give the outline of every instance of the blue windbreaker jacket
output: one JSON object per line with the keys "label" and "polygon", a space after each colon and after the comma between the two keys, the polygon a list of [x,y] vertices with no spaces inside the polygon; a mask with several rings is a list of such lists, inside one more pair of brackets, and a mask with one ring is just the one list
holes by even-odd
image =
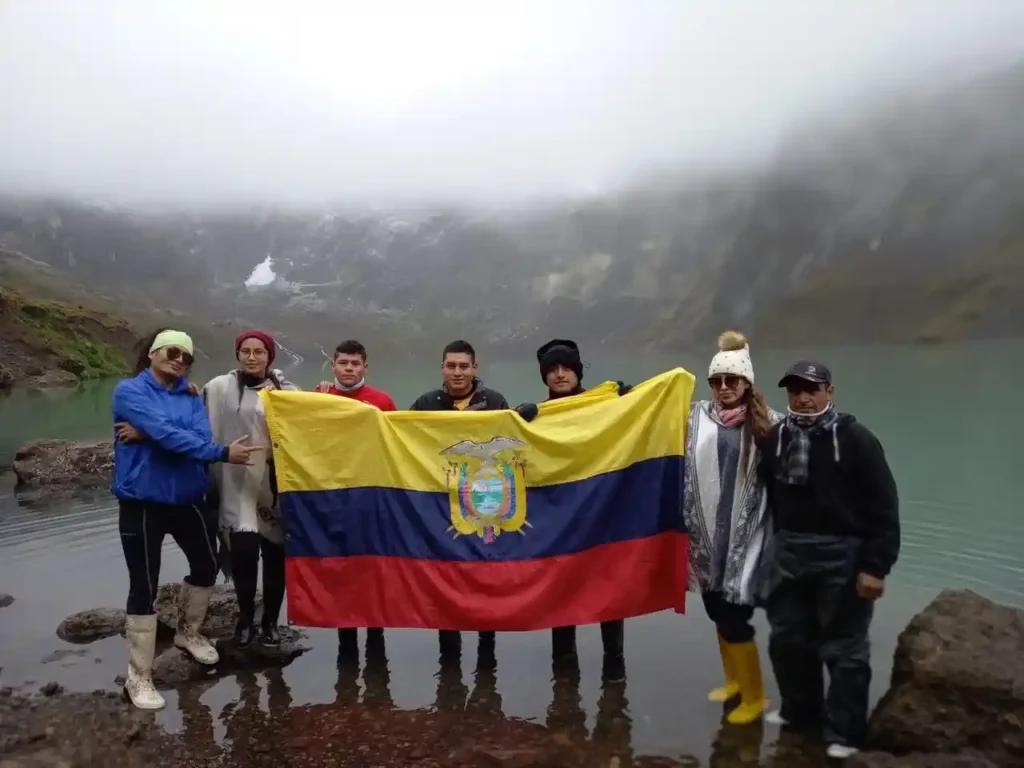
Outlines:
{"label": "blue windbreaker jacket", "polygon": [[168,504],[194,504],[202,500],[207,488],[206,463],[226,460],[227,447],[213,442],[208,417],[201,398],[189,393],[186,379],[180,378],[170,390],[157,382],[148,369],[134,377],[121,381],[114,389],[112,407],[114,422],[126,421],[147,436],[145,441],[137,443],[114,442],[114,468],[112,490],[115,497]]}

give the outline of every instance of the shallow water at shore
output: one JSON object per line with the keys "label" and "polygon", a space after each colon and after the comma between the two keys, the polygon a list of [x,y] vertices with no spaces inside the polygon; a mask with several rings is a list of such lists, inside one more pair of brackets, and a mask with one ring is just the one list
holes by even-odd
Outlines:
{"label": "shallow water at shore", "polygon": [[[548,632],[499,634],[495,662],[478,665],[474,637],[466,632],[461,670],[441,669],[433,632],[388,630],[385,655],[338,669],[336,636],[332,631],[310,630],[310,651],[279,673],[237,674],[205,686],[167,692],[168,707],[156,717],[161,726],[197,741],[234,748],[235,739],[259,739],[268,712],[293,711],[287,722],[312,737],[351,722],[336,710],[365,706],[376,722],[400,725],[398,712],[435,707],[498,723],[498,714],[530,720],[605,745],[613,754],[662,755],[693,765],[751,765],[751,748],[768,765],[779,735],[775,728],[746,732],[736,752],[736,731],[720,728],[721,708],[705,701],[706,690],[719,683],[720,665],[713,630],[696,599],[688,615],[661,614],[628,621],[626,685],[601,686],[601,642],[597,626],[580,629],[580,679],[552,680]],[[875,699],[886,690],[896,638],[910,617],[944,587],[970,588],[1000,602],[1024,606],[1024,533],[1018,519],[1024,495],[1017,478],[1023,424],[1019,412],[981,409],[972,405],[977,392],[1020,379],[1024,344],[1006,343],[940,348],[838,350],[822,355],[835,371],[840,402],[880,435],[900,486],[903,509],[903,552],[872,626]],[[15,596],[15,603],[0,610],[0,686],[26,686],[27,691],[54,680],[70,690],[115,689],[114,678],[125,670],[124,640],[116,637],[77,647],[58,640],[54,631],[63,617],[90,607],[122,607],[127,583],[112,500],[58,502],[32,508],[17,503],[8,484],[0,487],[0,591]],[[0,403],[0,462],[10,458],[14,445],[32,437],[101,437],[109,431],[109,388],[98,386],[79,393],[20,394]],[[494,364],[484,373],[514,402],[536,397],[539,384],[535,366]],[[434,374],[381,368],[373,378],[403,403],[433,384]],[[586,374],[589,383],[609,378],[639,379],[680,361],[646,360],[631,366],[604,363]],[[797,352],[767,352],[755,358],[766,389]],[[164,547],[163,582],[178,580],[186,572],[183,558],[169,539]],[[318,366],[294,375],[307,387],[322,376]],[[766,653],[761,647],[768,695],[777,698]],[[762,645],[767,632],[761,613],[756,621]],[[682,360],[693,371],[703,370],[699,361]],[[770,401],[780,406],[776,390],[768,389]],[[444,743],[446,731],[430,738]],[[421,727],[447,727],[433,721]]]}

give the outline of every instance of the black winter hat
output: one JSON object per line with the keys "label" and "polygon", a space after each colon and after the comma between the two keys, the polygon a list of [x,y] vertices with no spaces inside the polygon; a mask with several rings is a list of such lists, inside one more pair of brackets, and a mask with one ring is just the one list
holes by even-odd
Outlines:
{"label": "black winter hat", "polygon": [[555,367],[559,365],[564,366],[575,373],[578,380],[582,383],[583,373],[583,367],[578,345],[575,341],[564,339],[553,339],[536,350],[542,381],[546,382],[547,374]]}

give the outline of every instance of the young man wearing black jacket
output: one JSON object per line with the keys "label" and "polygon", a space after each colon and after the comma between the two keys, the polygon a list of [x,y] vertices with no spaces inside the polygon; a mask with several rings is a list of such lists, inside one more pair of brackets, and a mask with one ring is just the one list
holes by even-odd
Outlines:
{"label": "young man wearing black jacket", "polygon": [[[836,412],[831,399],[834,392],[830,370],[819,362],[803,361],[791,366],[778,385],[788,391],[789,416],[770,431],[762,452],[762,464],[775,530],[772,590],[766,607],[771,631],[769,651],[782,699],[781,709],[766,716],[770,723],[800,727],[823,725],[829,757],[841,759],[853,755],[862,744],[866,728],[871,675],[869,633],[874,601],[883,595],[885,579],[898,558],[900,535],[897,489],[882,448],[876,436],[851,415]],[[829,671],[829,691],[823,691],[822,664]]]}
{"label": "young man wearing black jacket", "polygon": [[[443,384],[441,388],[422,394],[410,407],[411,411],[504,410],[510,407],[501,393],[483,386],[483,382],[477,377],[476,351],[468,341],[456,340],[448,344],[443,350],[442,367]],[[461,649],[461,633],[453,630],[440,630],[438,634],[441,655],[458,654]],[[478,652],[494,652],[495,632],[479,632]]]}
{"label": "young man wearing black jacket", "polygon": [[[586,390],[582,385],[583,366],[578,344],[569,339],[554,339],[539,348],[536,353],[542,380],[548,388],[548,400],[558,399],[579,394]],[[624,650],[624,620],[611,620],[602,622],[600,626],[604,652],[603,677],[607,682],[619,682],[625,677]],[[565,626],[551,629],[553,664],[574,663],[576,656],[576,626]],[[627,394],[631,388],[619,381],[619,395]]]}
{"label": "young man wearing black jacket", "polygon": [[483,386],[483,382],[477,376],[477,364],[475,350],[469,342],[462,340],[457,340],[449,343],[443,350],[442,363],[443,384],[441,388],[423,394],[410,406],[410,410],[426,411],[481,410],[504,410],[510,407],[501,393]]}

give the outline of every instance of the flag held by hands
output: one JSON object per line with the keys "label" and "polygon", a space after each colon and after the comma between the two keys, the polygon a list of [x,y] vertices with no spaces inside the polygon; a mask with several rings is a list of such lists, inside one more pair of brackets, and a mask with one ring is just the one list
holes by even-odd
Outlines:
{"label": "flag held by hands", "polygon": [[538,416],[529,424],[511,411],[469,412],[384,412],[353,400],[292,391],[263,390],[285,529],[289,621],[296,625],[322,627],[406,627],[463,630],[529,630],[618,619],[684,607],[687,567],[687,540],[682,518],[685,428],[695,378],[678,368],[647,380],[620,398],[616,383],[608,382],[577,396],[541,403]]}

